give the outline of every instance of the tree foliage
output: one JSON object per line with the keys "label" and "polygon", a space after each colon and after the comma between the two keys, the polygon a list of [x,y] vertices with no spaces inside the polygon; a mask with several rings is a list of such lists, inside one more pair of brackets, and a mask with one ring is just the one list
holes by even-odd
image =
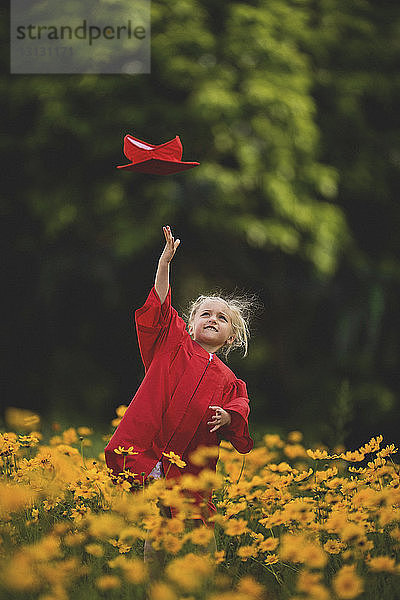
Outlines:
{"label": "tree foliage", "polygon": [[[153,277],[156,258],[161,247],[161,224],[170,223],[183,240],[174,267],[174,298],[178,308],[203,289],[239,287],[258,294],[266,309],[255,321],[253,347],[247,362],[232,361],[233,366],[247,382],[259,419],[291,427],[304,426],[318,411],[322,422],[334,420],[329,406],[342,402],[344,381],[354,416],[363,408],[362,429],[389,428],[396,409],[398,349],[396,343],[399,276],[396,187],[399,168],[397,97],[400,82],[395,69],[398,48],[399,10],[390,2],[326,0],[255,0],[247,2],[184,0],[176,4],[152,0],[152,66],[150,75],[4,76],[1,81],[1,109],[8,117],[2,142],[6,193],[4,209],[8,227],[3,237],[9,282],[8,333],[9,404],[75,407],[107,418],[114,403],[128,402],[142,375],[128,313],[142,302]],[[184,142],[184,159],[201,161],[199,169],[165,178],[120,172],[122,139],[127,132],[157,144],[179,134]]]}

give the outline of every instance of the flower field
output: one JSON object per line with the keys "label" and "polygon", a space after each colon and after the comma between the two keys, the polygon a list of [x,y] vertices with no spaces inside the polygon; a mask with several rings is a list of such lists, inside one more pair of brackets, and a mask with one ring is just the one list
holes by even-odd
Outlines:
{"label": "flower field", "polygon": [[[46,437],[40,431],[40,417],[27,411],[8,409],[6,415],[7,431],[0,434],[0,598],[12,600],[90,600],[99,599],[201,600],[351,600],[394,600],[400,597],[400,504],[399,467],[393,459],[398,449],[377,436],[356,451],[308,449],[303,445],[301,432],[290,432],[286,439],[266,433],[261,444],[245,457],[235,452],[229,444],[222,441],[217,473],[204,469],[198,478],[184,474],[178,483],[162,479],[143,484],[132,494],[129,471],[123,472],[117,481],[110,479],[102,453],[93,456],[95,434],[86,427],[69,428]],[[213,499],[217,509],[213,527],[190,527],[195,510],[187,490],[214,491]],[[144,540],[152,542],[157,560],[143,562]],[[191,459],[199,465],[207,464],[210,448],[199,450]],[[164,506],[175,506],[178,515],[171,519],[164,516]],[[179,462],[180,458],[170,452],[170,460]],[[132,448],[119,448],[120,453],[129,453]]]}

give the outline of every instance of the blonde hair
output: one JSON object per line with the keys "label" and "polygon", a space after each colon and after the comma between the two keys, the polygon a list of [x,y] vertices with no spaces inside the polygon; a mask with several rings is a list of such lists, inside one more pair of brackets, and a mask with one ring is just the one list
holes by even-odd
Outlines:
{"label": "blonde hair", "polygon": [[252,311],[259,304],[256,298],[236,295],[220,296],[215,293],[210,295],[201,295],[190,304],[186,319],[190,328],[197,311],[202,303],[207,300],[216,300],[224,302],[227,306],[229,310],[231,319],[232,335],[234,335],[234,339],[232,343],[226,342],[217,352],[222,353],[226,359],[231,350],[243,348],[243,357],[247,356],[248,347],[248,343],[250,335],[249,324]]}

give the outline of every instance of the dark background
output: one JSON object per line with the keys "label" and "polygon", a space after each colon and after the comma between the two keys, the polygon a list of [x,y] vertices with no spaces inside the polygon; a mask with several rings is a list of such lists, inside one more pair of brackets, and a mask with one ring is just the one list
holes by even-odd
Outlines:
{"label": "dark background", "polygon": [[[230,366],[247,384],[252,403],[252,421],[255,431],[302,429],[309,437],[326,443],[354,445],[382,432],[388,441],[396,441],[399,424],[399,371],[400,211],[398,194],[400,161],[399,92],[400,8],[396,2],[360,0],[288,1],[183,0],[178,3],[152,0],[152,63],[150,75],[10,75],[8,45],[3,43],[0,111],[2,117],[2,253],[5,269],[3,291],[4,406],[21,406],[67,423],[105,425],[113,418],[116,405],[129,403],[143,375],[132,320],[133,310],[142,304],[153,281],[156,263],[163,244],[161,226],[169,223],[182,242],[173,264],[173,301],[178,310],[185,310],[190,299],[214,288],[255,292],[265,307],[255,315],[248,358],[230,358]],[[184,160],[199,160],[201,167],[172,176],[161,177],[118,171],[114,166],[125,163],[121,143],[126,132],[157,145],[179,134],[184,144]],[[2,8],[2,39],[8,37],[8,13]]]}

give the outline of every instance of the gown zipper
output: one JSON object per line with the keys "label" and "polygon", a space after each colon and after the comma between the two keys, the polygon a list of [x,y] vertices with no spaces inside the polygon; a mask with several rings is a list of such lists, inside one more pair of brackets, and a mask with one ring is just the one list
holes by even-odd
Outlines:
{"label": "gown zipper", "polygon": [[[209,358],[206,366],[197,384],[195,389],[192,394],[189,401],[188,406],[189,407],[192,400],[199,386],[202,381],[211,362],[213,357],[213,354],[209,353]],[[173,433],[165,447],[164,451],[167,449],[170,442],[174,434]]]}

